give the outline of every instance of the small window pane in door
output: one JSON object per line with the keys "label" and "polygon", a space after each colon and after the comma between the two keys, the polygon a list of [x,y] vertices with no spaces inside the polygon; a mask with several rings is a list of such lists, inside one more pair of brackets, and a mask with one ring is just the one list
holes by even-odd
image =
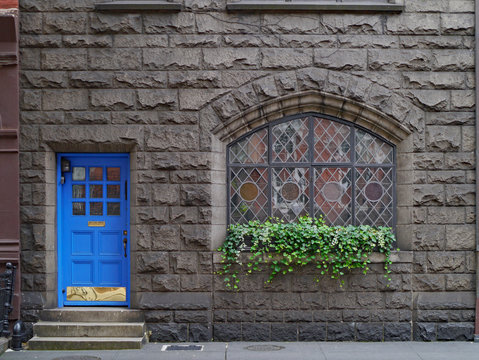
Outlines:
{"label": "small window pane in door", "polygon": [[75,181],[84,181],[85,179],[85,167],[73,167],[72,172],[72,180]]}
{"label": "small window pane in door", "polygon": [[90,167],[89,172],[89,180],[92,181],[99,181],[103,180],[103,168],[99,167]]}
{"label": "small window pane in door", "polygon": [[120,181],[120,168],[118,167],[107,167],[107,180],[110,181]]}
{"label": "small window pane in door", "polygon": [[103,188],[103,185],[90,185],[90,198],[102,198],[103,196],[103,191],[102,193]]}
{"label": "small window pane in door", "polygon": [[85,198],[85,185],[72,185],[72,197],[75,198]]}
{"label": "small window pane in door", "polygon": [[107,198],[120,198],[120,185],[107,185]]}
{"label": "small window pane in door", "polygon": [[84,215],[86,214],[85,209],[85,202],[74,202],[72,203],[73,209],[73,215]]}
{"label": "small window pane in door", "polygon": [[118,202],[108,202],[107,205],[107,215],[120,215],[120,203]]}
{"label": "small window pane in door", "polygon": [[101,202],[90,202],[90,215],[100,216],[103,215],[103,203]]}

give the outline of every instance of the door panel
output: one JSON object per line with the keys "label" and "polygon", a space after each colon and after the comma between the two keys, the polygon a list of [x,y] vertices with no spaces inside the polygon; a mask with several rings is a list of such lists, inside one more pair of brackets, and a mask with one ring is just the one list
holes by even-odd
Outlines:
{"label": "door panel", "polygon": [[[57,159],[59,164],[58,171],[58,209],[59,227],[58,231],[59,267],[59,305],[106,305],[123,306],[129,304],[129,209],[128,205],[129,159],[128,154],[59,154]],[[61,159],[70,161],[70,171],[61,172]]]}

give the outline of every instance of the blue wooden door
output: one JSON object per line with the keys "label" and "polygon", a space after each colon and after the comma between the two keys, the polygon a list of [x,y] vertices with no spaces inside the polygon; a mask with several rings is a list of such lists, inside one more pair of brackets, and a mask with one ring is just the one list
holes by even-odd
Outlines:
{"label": "blue wooden door", "polygon": [[105,305],[124,306],[129,305],[129,284],[130,240],[129,227],[129,154],[58,154],[58,204],[59,306],[69,305],[92,306]]}

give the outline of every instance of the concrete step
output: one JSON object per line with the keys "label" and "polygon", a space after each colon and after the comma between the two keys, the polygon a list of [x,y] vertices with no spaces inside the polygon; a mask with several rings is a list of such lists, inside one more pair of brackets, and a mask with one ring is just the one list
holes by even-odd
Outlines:
{"label": "concrete step", "polygon": [[42,337],[34,336],[28,343],[29,350],[109,350],[132,349],[140,349],[146,341],[146,337],[126,337],[122,338],[108,337],[98,337],[94,338],[90,337]]}
{"label": "concrete step", "polygon": [[144,322],[144,316],[142,312],[138,310],[134,310],[126,308],[112,307],[70,307],[72,308],[64,307],[65,308],[47,309],[40,312],[40,320],[58,322],[91,322],[95,323],[102,322]]}
{"label": "concrete step", "polygon": [[144,322],[124,323],[126,322],[105,322],[101,323],[85,322],[62,322],[40,321],[33,325],[34,334],[40,337],[142,337],[145,332],[145,326]]}

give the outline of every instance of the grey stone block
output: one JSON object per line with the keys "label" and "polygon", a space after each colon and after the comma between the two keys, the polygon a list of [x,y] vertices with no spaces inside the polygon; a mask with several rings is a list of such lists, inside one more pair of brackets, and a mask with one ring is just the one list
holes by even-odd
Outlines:
{"label": "grey stone block", "polygon": [[90,101],[93,108],[100,110],[123,110],[130,109],[134,108],[135,102],[135,94],[133,90],[104,89],[106,90],[92,90],[90,94]]}
{"label": "grey stone block", "polygon": [[[62,35],[30,35],[22,34],[19,43],[21,48],[27,48],[31,47],[38,48],[59,48],[62,44]],[[21,60],[23,62],[25,61]]]}
{"label": "grey stone block", "polygon": [[102,35],[67,35],[63,36],[63,45],[67,47],[83,48],[81,47],[90,48],[88,47],[97,48],[108,48],[112,47],[112,40],[110,36]]}
{"label": "grey stone block", "polygon": [[169,260],[167,252],[150,252],[148,253],[137,253],[137,269],[139,273],[169,273]]}
{"label": "grey stone block", "polygon": [[327,328],[327,341],[353,341],[355,338],[355,332],[354,323],[328,323]]}
{"label": "grey stone block", "polygon": [[138,108],[141,109],[147,110],[151,109],[166,110],[176,109],[178,105],[178,96],[176,90],[162,89],[150,90],[145,89],[145,90],[137,90],[138,102]]}
{"label": "grey stone block", "polygon": [[437,340],[462,341],[472,341],[474,338],[474,323],[448,323],[446,324],[437,324]]}
{"label": "grey stone block", "polygon": [[219,324],[215,323],[213,326],[213,337],[214,341],[227,341],[225,342],[234,341],[241,341],[241,324]]}
{"label": "grey stone block", "polygon": [[367,52],[363,50],[323,49],[314,49],[314,65],[324,68],[341,71],[348,70],[365,70],[367,66]]}
{"label": "grey stone block", "polygon": [[22,89],[33,88],[61,88],[66,87],[67,81],[67,77],[65,72],[60,72],[54,71],[50,72],[30,71],[24,71],[21,73],[20,82]]}
{"label": "grey stone block", "polygon": [[153,311],[144,311],[145,317],[145,321],[148,323],[168,323],[173,321],[173,312],[171,311],[160,311],[157,310]]}
{"label": "grey stone block", "polygon": [[356,323],[356,341],[383,341],[384,335],[383,336],[384,331],[382,323]]}
{"label": "grey stone block", "polygon": [[417,309],[448,309],[453,310],[460,309],[458,310],[465,309],[463,310],[472,309],[475,307],[475,297],[473,292],[438,292],[434,293],[417,293]]}
{"label": "grey stone block", "polygon": [[48,34],[52,33],[71,34],[82,34],[86,32],[87,24],[88,19],[86,13],[45,13],[43,19],[43,29],[44,33]]}
{"label": "grey stone block", "polygon": [[89,68],[93,70],[139,70],[142,65],[141,53],[135,49],[88,49]]}
{"label": "grey stone block", "polygon": [[326,333],[327,325],[324,323],[314,323],[310,324],[298,324],[298,341],[326,341]]}
{"label": "grey stone block", "polygon": [[43,108],[45,110],[84,110],[88,109],[88,91],[81,89],[76,90],[44,90],[42,98]]}
{"label": "grey stone block", "polygon": [[177,33],[190,33],[194,32],[195,28],[195,14],[188,12],[181,12],[177,14],[164,14],[160,17],[156,14],[145,14],[143,17],[143,24],[145,33],[152,34],[159,34],[164,33],[168,34]]}
{"label": "grey stone block", "polygon": [[206,342],[211,341],[213,337],[212,334],[212,325],[210,324],[189,324],[188,335],[188,341],[195,342]]}
{"label": "grey stone block", "polygon": [[271,327],[270,324],[250,323],[242,323],[242,341],[249,341],[253,342],[258,341],[270,341],[271,337],[270,330]]}
{"label": "grey stone block", "polygon": [[312,65],[313,61],[313,52],[309,49],[261,49],[261,55],[262,59],[261,66],[266,69],[291,69],[300,68]]}
{"label": "grey stone block", "polygon": [[87,71],[83,71],[79,72],[70,72],[70,86],[77,88],[104,88],[111,87],[112,83],[111,74],[105,72],[97,71],[93,72]]}
{"label": "grey stone block", "polygon": [[240,49],[232,48],[219,48],[215,49],[203,49],[203,62],[206,69],[226,69],[233,68],[240,69],[257,68],[259,59],[259,50],[252,48],[244,48]]}
{"label": "grey stone block", "polygon": [[183,323],[208,323],[210,320],[210,313],[207,311],[176,311],[174,315],[174,318],[176,322]]}
{"label": "grey stone block", "polygon": [[137,14],[124,14],[92,13],[90,16],[90,29],[97,33],[121,34],[140,33],[142,26],[141,16]]}
{"label": "grey stone block", "polygon": [[207,310],[211,307],[211,295],[207,293],[171,292],[167,293],[155,292],[153,293],[141,293],[139,300],[139,308],[147,310],[149,309],[154,310],[156,309],[161,310]]}
{"label": "grey stone block", "polygon": [[352,14],[336,13],[329,14],[322,14],[320,24],[320,33],[325,34],[381,34],[383,26],[382,21],[380,16],[376,15]]}
{"label": "grey stone block", "polygon": [[169,69],[174,70],[185,69],[183,70],[192,69],[197,69],[200,67],[201,55],[201,49],[189,49],[177,48],[175,49],[143,49],[143,60],[145,69],[153,70],[160,69],[158,70]]}
{"label": "grey stone block", "polygon": [[412,341],[411,328],[411,323],[384,323],[384,341]]}
{"label": "grey stone block", "polygon": [[196,24],[199,34],[220,34],[225,33],[229,34],[236,33],[258,33],[260,29],[260,14],[251,14],[245,15],[241,14],[219,13],[201,13],[196,15]]}
{"label": "grey stone block", "polygon": [[152,290],[160,292],[171,292],[180,291],[181,288],[179,275],[171,275],[162,274],[158,275],[152,275]]}
{"label": "grey stone block", "polygon": [[188,340],[187,335],[188,328],[186,324],[180,324],[171,323],[167,324],[147,324],[148,331],[151,331],[150,341],[155,342],[183,342]]}
{"label": "grey stone block", "polygon": [[416,35],[425,34],[438,34],[439,32],[441,21],[439,14],[412,13],[408,14],[404,14],[399,17],[388,17],[386,24],[386,32],[390,34],[412,34]]}
{"label": "grey stone block", "polygon": [[271,326],[271,341],[297,341],[298,339],[298,325],[296,324],[277,324],[273,323]]}
{"label": "grey stone block", "polygon": [[413,337],[414,341],[432,341],[436,340],[436,324],[434,323],[423,323],[417,322],[414,326]]}

